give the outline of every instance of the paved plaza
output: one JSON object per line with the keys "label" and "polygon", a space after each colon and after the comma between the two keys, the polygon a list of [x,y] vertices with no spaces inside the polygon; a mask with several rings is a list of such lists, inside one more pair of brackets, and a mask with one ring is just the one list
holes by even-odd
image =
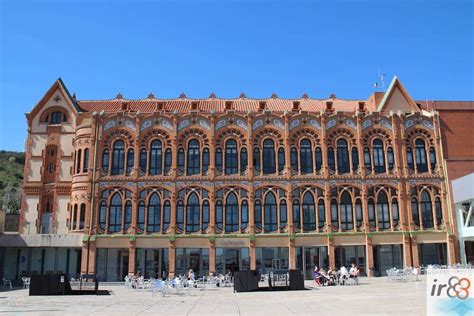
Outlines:
{"label": "paved plaza", "polygon": [[0,291],[0,314],[37,315],[148,315],[156,314],[165,315],[287,315],[292,314],[333,315],[422,315],[426,314],[425,297],[425,280],[406,283],[397,283],[384,278],[361,278],[360,286],[315,287],[311,281],[306,281],[307,291],[286,291],[239,293],[233,293],[232,288],[194,289],[181,295],[171,294],[166,297],[136,290],[127,289],[120,285],[102,284],[100,288],[110,290],[110,295],[50,296],[28,296],[28,290]]}

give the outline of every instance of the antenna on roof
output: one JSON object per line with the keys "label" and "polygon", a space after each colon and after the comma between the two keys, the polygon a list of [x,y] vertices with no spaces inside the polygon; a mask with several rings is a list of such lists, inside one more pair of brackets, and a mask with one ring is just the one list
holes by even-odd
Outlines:
{"label": "antenna on roof", "polygon": [[385,79],[385,74],[381,74],[380,71],[380,67],[378,67],[378,75],[381,81],[382,85],[383,92],[385,92],[385,84],[384,77]]}

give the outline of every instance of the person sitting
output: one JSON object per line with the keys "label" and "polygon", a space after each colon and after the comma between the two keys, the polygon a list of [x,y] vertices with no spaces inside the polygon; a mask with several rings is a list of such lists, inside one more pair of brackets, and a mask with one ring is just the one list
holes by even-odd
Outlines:
{"label": "person sitting", "polygon": [[321,275],[319,271],[319,269],[316,265],[312,274],[313,278],[315,281],[317,285],[321,285]]}
{"label": "person sitting", "polygon": [[330,267],[329,266],[328,273],[329,281],[329,285],[336,285],[337,281],[337,273],[335,269]]}
{"label": "person sitting", "polygon": [[341,266],[339,273],[339,284],[343,285],[344,284],[345,284],[346,279],[350,278],[349,277],[349,273],[345,266]]}
{"label": "person sitting", "polygon": [[353,278],[358,286],[359,283],[358,282],[359,268],[354,264],[356,263],[352,263],[352,266],[350,270],[349,271],[349,278]]}
{"label": "person sitting", "polygon": [[319,272],[320,272],[321,278],[321,280],[322,284],[326,286],[329,285],[330,282],[330,278],[328,274],[324,269],[325,268],[321,268]]}

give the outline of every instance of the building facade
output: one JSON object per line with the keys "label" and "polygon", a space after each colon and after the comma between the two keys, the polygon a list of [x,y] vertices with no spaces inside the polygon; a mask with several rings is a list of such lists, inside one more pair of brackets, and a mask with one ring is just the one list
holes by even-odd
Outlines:
{"label": "building facade", "polygon": [[70,95],[61,80],[57,81],[28,116],[24,192],[20,229],[22,245],[17,236],[10,236],[10,246],[2,249],[5,255],[4,267],[9,266],[15,276],[26,273],[53,271],[76,273],[97,273],[101,280],[122,280],[125,274],[139,271],[149,277],[180,274],[191,268],[201,274],[241,270],[300,269],[309,278],[314,266],[338,267],[355,263],[369,276],[385,274],[385,270],[394,267],[456,263],[455,217],[447,197],[450,193],[444,166],[439,114],[416,103],[396,77],[386,93],[373,93],[367,100],[344,100],[332,95],[328,99],[316,100],[305,95],[295,100],[280,99],[275,95],[268,99],[258,100],[241,95],[238,99],[219,99],[213,93],[206,99],[189,99],[184,94],[173,100],[156,99],[152,94],[141,100],[128,100],[119,95],[113,100],[81,101]]}

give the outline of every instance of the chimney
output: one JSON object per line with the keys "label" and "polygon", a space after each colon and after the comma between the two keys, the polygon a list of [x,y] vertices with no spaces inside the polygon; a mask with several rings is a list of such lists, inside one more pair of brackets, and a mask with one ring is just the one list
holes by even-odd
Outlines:
{"label": "chimney", "polygon": [[191,104],[191,109],[193,110],[197,110],[198,108],[198,102],[196,101],[192,101]]}
{"label": "chimney", "polygon": [[298,112],[300,109],[300,102],[298,101],[293,101],[293,109],[292,107],[293,112]]}
{"label": "chimney", "polygon": [[225,101],[225,109],[228,110],[232,110],[233,108],[233,101]]}
{"label": "chimney", "polygon": [[360,101],[359,103],[358,101],[358,110],[361,112],[365,112],[365,103],[364,101]]}
{"label": "chimney", "polygon": [[332,113],[333,111],[334,113],[333,103],[332,101],[326,101],[326,112]]}
{"label": "chimney", "polygon": [[259,111],[264,111],[266,108],[266,101],[260,101],[259,104]]}

